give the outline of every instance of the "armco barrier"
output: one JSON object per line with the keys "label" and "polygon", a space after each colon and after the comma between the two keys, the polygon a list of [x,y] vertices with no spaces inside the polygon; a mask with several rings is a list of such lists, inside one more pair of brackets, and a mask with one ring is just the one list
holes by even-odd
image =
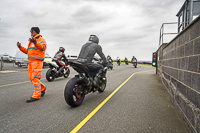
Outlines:
{"label": "armco barrier", "polygon": [[171,97],[171,99],[175,106],[191,128],[193,132],[197,132],[200,133],[200,16],[197,18],[174,38],[170,43],[166,44],[162,44],[157,51],[158,53],[158,58],[157,75],[161,78],[162,82],[168,91]]}

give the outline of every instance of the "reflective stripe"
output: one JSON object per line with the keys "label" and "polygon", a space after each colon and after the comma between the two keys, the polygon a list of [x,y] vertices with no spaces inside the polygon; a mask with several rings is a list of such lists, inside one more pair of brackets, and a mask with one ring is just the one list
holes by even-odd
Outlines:
{"label": "reflective stripe", "polygon": [[34,77],[40,77],[42,75],[34,75]]}
{"label": "reflective stripe", "polygon": [[39,42],[42,43],[46,43],[43,41]]}
{"label": "reflective stripe", "polygon": [[44,49],[44,44],[43,47],[41,51],[45,50]]}
{"label": "reflective stripe", "polygon": [[28,59],[45,59],[42,57],[38,57],[34,56],[32,57],[28,57]]}
{"label": "reflective stripe", "polygon": [[35,47],[31,47],[27,49],[33,49],[37,50],[37,48]]}
{"label": "reflective stripe", "polygon": [[34,91],[41,91],[41,89],[34,89]]}
{"label": "reflective stripe", "polygon": [[40,84],[38,85],[34,85],[34,87],[38,87],[42,85]]}

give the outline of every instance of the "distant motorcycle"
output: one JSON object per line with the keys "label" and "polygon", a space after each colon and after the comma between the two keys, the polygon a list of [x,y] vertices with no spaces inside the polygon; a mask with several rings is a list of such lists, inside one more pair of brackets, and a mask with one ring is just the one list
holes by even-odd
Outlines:
{"label": "distant motorcycle", "polygon": [[136,59],[133,59],[132,63],[135,68],[137,68],[137,63]]}
{"label": "distant motorcycle", "polygon": [[108,69],[111,69],[112,71],[113,67],[113,62],[109,62],[108,65]]}
{"label": "distant motorcycle", "polygon": [[128,60],[125,60],[125,64],[128,65]]}
{"label": "distant motorcycle", "polygon": [[122,61],[118,60],[117,61],[118,66],[120,66],[121,62]]}
{"label": "distant motorcycle", "polygon": [[64,78],[67,78],[69,76],[70,72],[69,66],[65,66],[64,70],[62,70],[59,72],[60,67],[58,66],[56,62],[52,61],[53,62],[46,62],[49,66],[50,69],[46,72],[46,79],[50,82],[54,80],[56,78],[64,76]]}
{"label": "distant motorcycle", "polygon": [[[78,72],[78,75],[75,75],[75,77],[69,80],[65,87],[64,96],[65,100],[68,105],[72,107],[76,107],[80,105],[83,101],[85,97],[85,95],[91,92],[99,91],[100,93],[104,91],[106,87],[107,81],[106,77],[107,67],[104,67],[103,71],[100,75],[100,77],[98,81],[99,85],[99,87],[97,87],[97,81],[95,81],[96,73],[90,72],[88,68],[85,65],[78,62],[68,62],[71,67],[76,71]],[[100,62],[97,63],[101,64]]]}

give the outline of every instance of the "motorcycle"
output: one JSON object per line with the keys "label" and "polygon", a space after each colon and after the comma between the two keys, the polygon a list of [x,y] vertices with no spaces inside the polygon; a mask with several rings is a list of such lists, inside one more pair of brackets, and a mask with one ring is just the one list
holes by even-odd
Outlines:
{"label": "motorcycle", "polygon": [[122,61],[118,60],[117,61],[118,66],[120,66],[121,62]]}
{"label": "motorcycle", "polygon": [[137,67],[137,62],[134,58],[132,62],[132,63],[135,68]]}
{"label": "motorcycle", "polygon": [[[73,78],[69,80],[65,87],[64,93],[64,97],[67,104],[72,107],[76,107],[80,105],[83,101],[85,97],[85,95],[91,92],[95,92],[97,91],[101,93],[102,92],[105,90],[107,82],[106,76],[105,76],[107,72],[107,67],[104,67],[104,68],[101,74],[97,77],[95,73],[90,72],[88,68],[85,65],[78,62],[76,62],[70,61],[69,64],[74,70],[78,72],[78,74]],[[97,63],[101,64],[100,62]],[[100,78],[97,78],[99,77],[100,75]],[[99,84],[96,83],[98,82]],[[97,79],[99,80],[96,80]]]}
{"label": "motorcycle", "polygon": [[70,72],[69,66],[65,66],[65,68],[59,72],[60,67],[58,66],[56,62],[52,61],[53,62],[46,62],[49,66],[50,69],[46,72],[46,79],[50,82],[54,80],[56,78],[64,76],[64,78],[67,78],[69,76]]}
{"label": "motorcycle", "polygon": [[113,67],[113,62],[109,62],[108,65],[108,69],[111,69],[112,71]]}
{"label": "motorcycle", "polygon": [[125,60],[125,64],[128,65],[128,60]]}

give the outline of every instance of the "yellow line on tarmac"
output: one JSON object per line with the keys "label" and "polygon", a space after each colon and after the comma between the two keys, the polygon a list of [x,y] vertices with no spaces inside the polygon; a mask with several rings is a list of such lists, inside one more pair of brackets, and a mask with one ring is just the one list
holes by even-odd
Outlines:
{"label": "yellow line on tarmac", "polygon": [[[32,82],[30,81],[23,81],[25,82],[20,82],[11,84],[1,85],[0,88],[2,87],[15,85],[17,84],[21,84],[29,82]],[[44,78],[40,80],[46,79]]]}
{"label": "yellow line on tarmac", "polygon": [[130,80],[128,79],[131,79],[133,75],[137,74],[138,73],[142,73],[151,71],[155,71],[153,70],[149,70],[147,71],[143,71],[134,73],[126,80],[118,87],[109,95],[106,99],[93,110],[89,115],[76,126],[70,133],[75,133],[79,131],[81,127],[82,128],[83,127],[86,122],[87,124],[87,120],[88,122],[90,118],[95,115],[96,112],[110,99],[111,99],[111,98],[124,84]]}

